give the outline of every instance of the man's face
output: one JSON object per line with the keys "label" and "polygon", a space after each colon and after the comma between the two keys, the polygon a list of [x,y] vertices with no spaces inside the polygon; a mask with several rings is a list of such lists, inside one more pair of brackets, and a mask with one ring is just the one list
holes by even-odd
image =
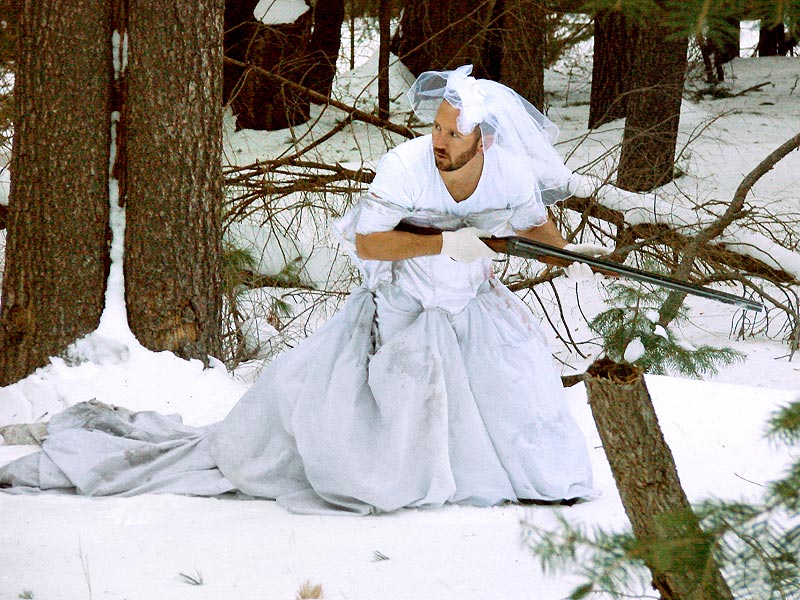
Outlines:
{"label": "man's face", "polygon": [[458,170],[482,152],[482,147],[480,131],[478,127],[469,134],[463,134],[459,132],[457,126],[458,110],[450,105],[447,101],[443,101],[436,113],[432,131],[433,149],[436,167],[441,171],[448,172]]}

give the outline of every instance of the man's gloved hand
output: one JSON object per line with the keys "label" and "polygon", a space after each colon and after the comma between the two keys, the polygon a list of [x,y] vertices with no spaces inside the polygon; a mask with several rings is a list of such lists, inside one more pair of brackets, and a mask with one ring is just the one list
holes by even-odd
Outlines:
{"label": "man's gloved hand", "polygon": [[612,253],[613,249],[601,245],[584,243],[585,244],[568,244],[562,249],[569,251],[591,257],[598,257],[605,256]]}
{"label": "man's gloved hand", "polygon": [[569,281],[575,283],[592,280],[596,277],[591,268],[587,264],[579,262],[574,262],[563,268],[564,273]]}
{"label": "man's gloved hand", "polygon": [[459,262],[468,263],[481,258],[494,258],[498,255],[488,247],[484,242],[479,239],[482,237],[490,237],[490,234],[478,228],[472,227],[468,227],[452,231],[448,231],[442,232],[442,248],[440,254],[450,257]]}

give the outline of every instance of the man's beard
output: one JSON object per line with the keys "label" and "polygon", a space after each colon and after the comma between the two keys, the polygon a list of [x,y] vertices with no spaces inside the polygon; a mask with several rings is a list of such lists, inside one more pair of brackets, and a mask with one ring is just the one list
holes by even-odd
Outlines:
{"label": "man's beard", "polygon": [[435,163],[438,170],[445,172],[450,172],[455,171],[461,168],[465,165],[477,154],[480,141],[480,138],[476,138],[473,146],[457,156],[449,160],[445,157],[440,157],[436,155],[436,151],[434,150]]}

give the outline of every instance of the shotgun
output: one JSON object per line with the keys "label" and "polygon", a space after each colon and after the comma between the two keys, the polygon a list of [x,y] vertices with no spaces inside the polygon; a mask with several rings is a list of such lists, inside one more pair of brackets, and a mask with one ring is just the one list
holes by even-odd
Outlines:
{"label": "shotgun", "polygon": [[[676,291],[703,297],[758,312],[765,309],[760,302],[683,281],[664,275],[652,273],[607,260],[587,256],[517,236],[481,238],[484,243],[496,252],[530,259],[551,258],[559,259],[568,263],[579,262],[589,265],[592,269],[602,273],[610,273],[640,282],[652,284]],[[423,235],[441,234],[442,230],[430,227],[424,227],[402,222],[394,229]]]}

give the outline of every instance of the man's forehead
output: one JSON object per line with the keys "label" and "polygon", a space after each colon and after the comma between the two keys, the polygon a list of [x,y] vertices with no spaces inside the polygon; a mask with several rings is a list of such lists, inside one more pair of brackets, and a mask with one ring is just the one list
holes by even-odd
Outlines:
{"label": "man's forehead", "polygon": [[435,120],[439,125],[445,125],[452,126],[453,130],[457,128],[457,122],[460,111],[445,101],[443,101],[436,113]]}

